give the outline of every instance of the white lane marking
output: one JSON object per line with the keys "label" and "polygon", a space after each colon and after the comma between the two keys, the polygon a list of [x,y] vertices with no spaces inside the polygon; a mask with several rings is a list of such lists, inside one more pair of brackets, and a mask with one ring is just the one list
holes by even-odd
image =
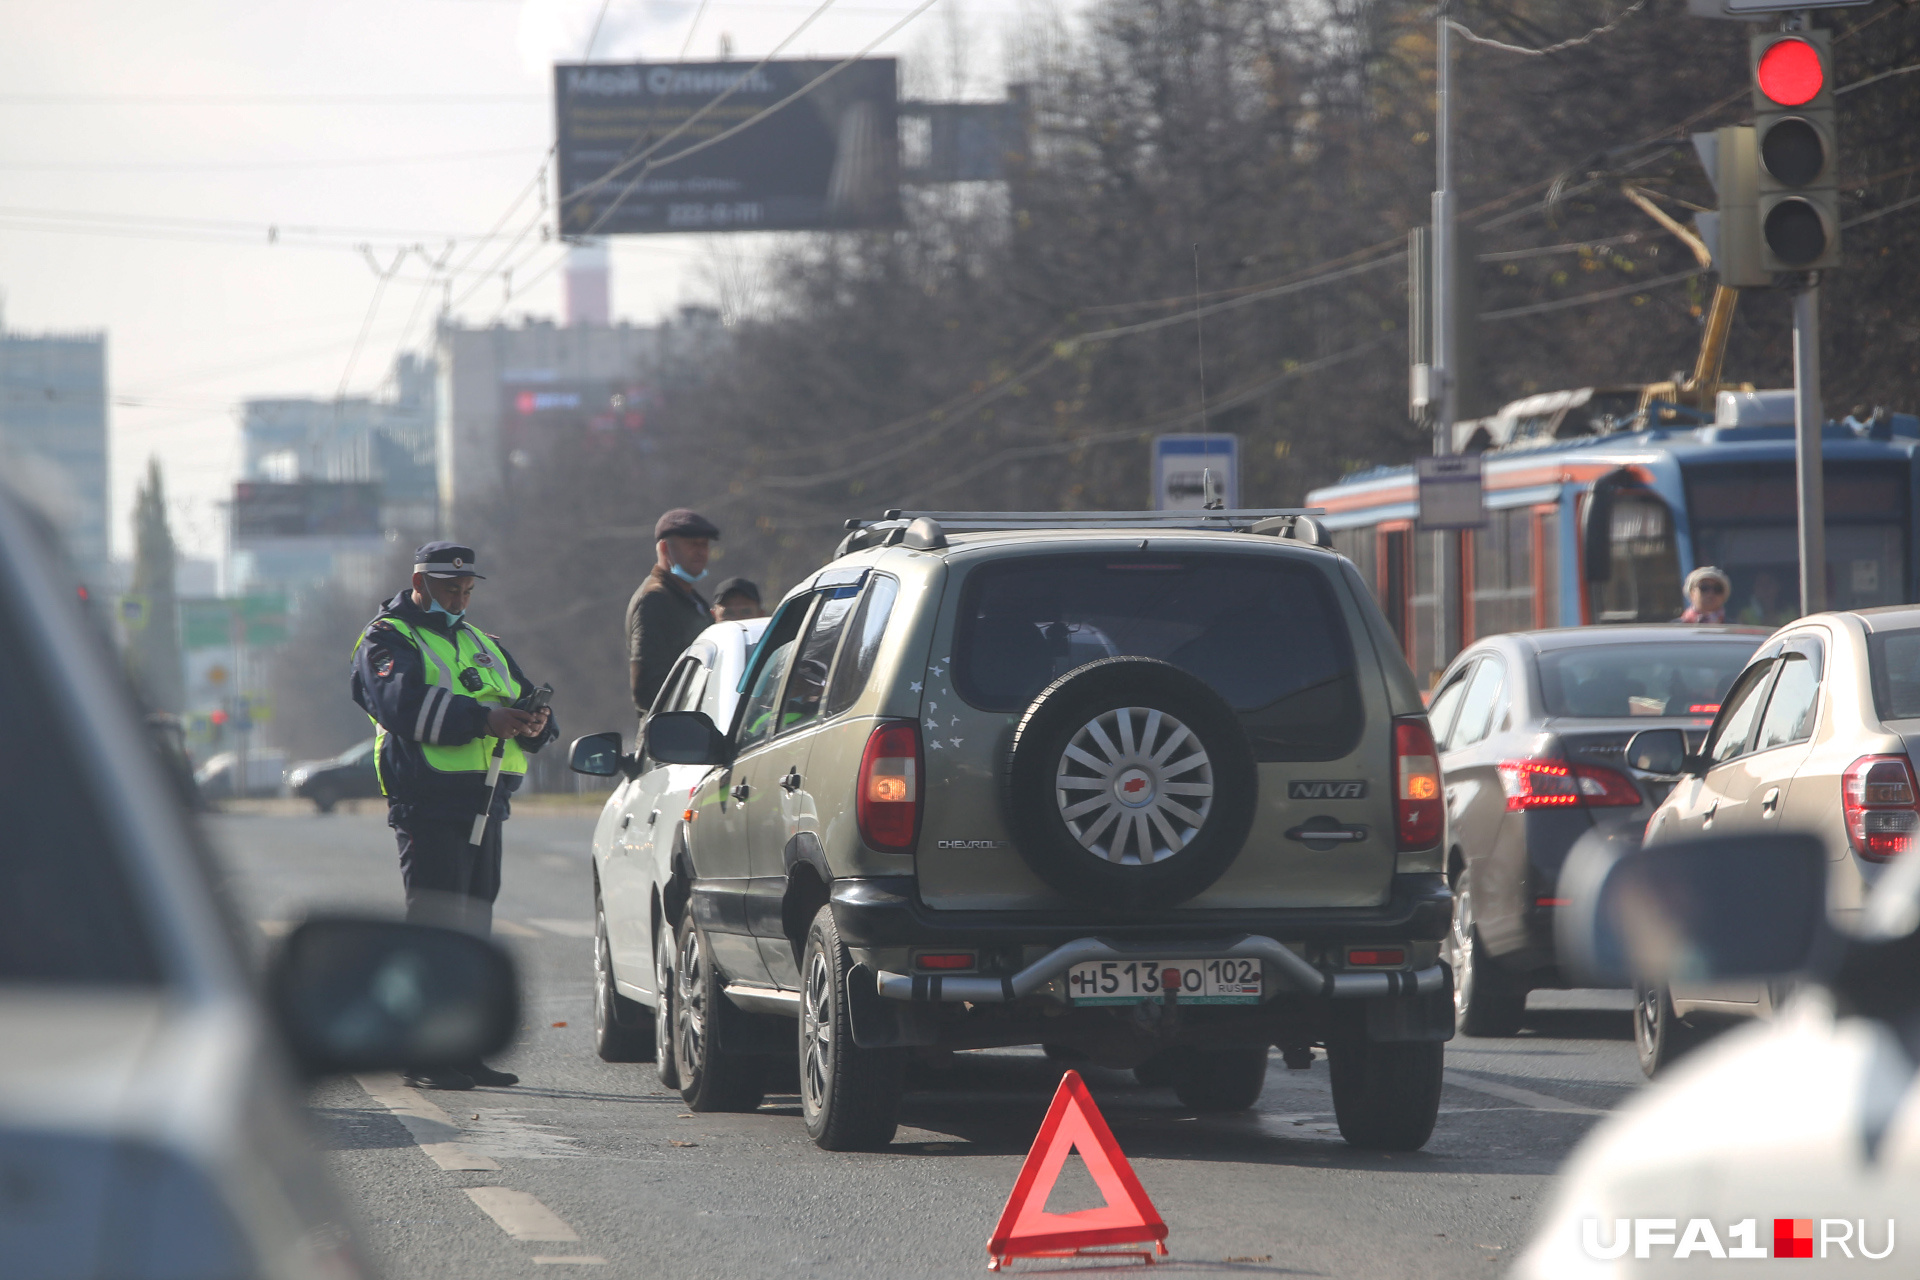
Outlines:
{"label": "white lane marking", "polygon": [[593,938],[597,929],[593,921],[551,918],[530,918],[530,923],[539,928],[558,935],[581,938]]}
{"label": "white lane marking", "polygon": [[1448,1069],[1445,1074],[1447,1082],[1457,1087],[1519,1103],[1536,1110],[1581,1115],[1604,1116],[1612,1113],[1606,1110],[1593,1108],[1497,1081],[1469,1075],[1456,1069]]}
{"label": "white lane marking", "polygon": [[530,1260],[536,1265],[581,1265],[602,1266],[607,1265],[606,1258],[595,1255],[535,1255]]}
{"label": "white lane marking", "polygon": [[374,1101],[385,1107],[401,1121],[423,1153],[441,1169],[452,1171],[499,1171],[501,1166],[491,1158],[467,1150],[461,1143],[463,1132],[446,1112],[404,1084],[398,1074],[359,1074],[355,1079]]}
{"label": "white lane marking", "polygon": [[517,1240],[551,1242],[578,1242],[579,1236],[568,1224],[530,1193],[498,1186],[465,1188],[466,1195],[509,1235]]}
{"label": "white lane marking", "polygon": [[493,931],[514,937],[525,938],[535,938],[543,936],[539,931],[509,920],[495,918],[492,923]]}

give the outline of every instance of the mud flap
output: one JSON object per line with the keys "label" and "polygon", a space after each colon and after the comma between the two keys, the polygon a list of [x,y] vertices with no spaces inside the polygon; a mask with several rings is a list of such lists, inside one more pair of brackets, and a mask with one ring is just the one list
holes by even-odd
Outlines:
{"label": "mud flap", "polygon": [[922,1003],[888,1000],[878,994],[875,971],[865,964],[854,964],[848,971],[847,984],[849,1009],[855,1044],[864,1049],[928,1046],[938,1043],[937,1006]]}
{"label": "mud flap", "polygon": [[1365,1002],[1366,1039],[1376,1043],[1420,1041],[1448,1041],[1455,1035],[1455,1011],[1450,980],[1442,990],[1423,995],[1374,999]]}

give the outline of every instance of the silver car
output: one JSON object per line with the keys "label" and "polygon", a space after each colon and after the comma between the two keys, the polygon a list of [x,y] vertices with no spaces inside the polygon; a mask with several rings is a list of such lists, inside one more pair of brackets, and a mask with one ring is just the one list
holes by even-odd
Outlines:
{"label": "silver car", "polygon": [[[1629,764],[1644,774],[1676,776],[1674,788],[1648,821],[1645,840],[1651,846],[1700,837],[1783,831],[1810,833],[1823,843],[1830,863],[1829,909],[1838,928],[1848,929],[1887,863],[1913,848],[1920,833],[1920,794],[1910,753],[1920,729],[1920,606],[1815,614],[1780,629],[1758,651],[1731,688],[1698,755],[1689,752],[1675,729],[1643,731],[1629,743]],[[1687,1047],[1708,1024],[1730,1018],[1772,1016],[1786,989],[1781,984],[1756,981],[1709,983],[1676,980],[1667,986],[1640,984],[1635,1028],[1642,1066],[1650,1074]]]}

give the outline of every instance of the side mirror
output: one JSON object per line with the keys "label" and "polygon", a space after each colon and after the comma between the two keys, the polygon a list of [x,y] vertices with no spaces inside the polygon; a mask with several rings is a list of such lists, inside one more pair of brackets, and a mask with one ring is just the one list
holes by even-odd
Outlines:
{"label": "side mirror", "polygon": [[1583,984],[1620,987],[1639,979],[1701,981],[1774,977],[1822,967],[1837,953],[1838,941],[1826,922],[1826,852],[1812,836],[1787,834],[1733,836],[1639,847],[1637,833],[1617,828],[1584,836],[1568,857],[1556,893],[1567,904],[1557,909],[1555,928],[1563,966]]}
{"label": "side mirror", "polygon": [[604,732],[575,739],[570,749],[569,766],[573,771],[591,776],[610,777],[622,771],[622,738],[618,732]]}
{"label": "side mirror", "polygon": [[1682,772],[1687,753],[1684,732],[1678,729],[1665,728],[1640,731],[1631,737],[1626,747],[1625,758],[1630,768],[1639,772],[1665,776],[1675,776]]}
{"label": "side mirror", "polygon": [[352,918],[323,918],[303,922],[287,938],[268,967],[269,1003],[299,1065],[311,1076],[381,1070],[446,1068],[472,1062],[504,1047],[516,1033],[519,1016],[518,987],[511,958],[490,940],[458,931],[402,922]]}
{"label": "side mirror", "polygon": [[648,718],[643,729],[643,752],[647,756],[666,764],[712,765],[727,764],[731,758],[731,745],[726,736],[703,711],[674,711],[656,713]]}

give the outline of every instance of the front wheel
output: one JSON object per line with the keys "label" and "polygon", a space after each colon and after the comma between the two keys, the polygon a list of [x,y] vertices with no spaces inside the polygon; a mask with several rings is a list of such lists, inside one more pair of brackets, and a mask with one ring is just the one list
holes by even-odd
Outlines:
{"label": "front wheel", "polygon": [[653,1023],[655,1043],[654,1060],[656,1075],[663,1088],[677,1091],[681,1086],[675,1051],[676,1009],[674,972],[675,940],[673,927],[663,921],[655,921],[655,987],[659,1002]]}
{"label": "front wheel", "polygon": [[677,933],[674,980],[675,1060],[683,1099],[693,1112],[745,1112],[755,1110],[764,1096],[763,1065],[759,1059],[727,1050],[723,1024],[732,1014],[705,935],[689,911],[684,914]]}
{"label": "front wheel", "polygon": [[596,894],[595,983],[593,1023],[596,1052],[603,1061],[623,1063],[644,1062],[653,1060],[655,1046],[654,1013],[639,1003],[619,994],[614,978],[604,905]]}
{"label": "front wheel", "polygon": [[1675,1014],[1669,990],[1663,985],[1640,980],[1635,982],[1634,1035],[1638,1061],[1644,1075],[1650,1078],[1698,1042],[1699,1034]]}
{"label": "front wheel", "polygon": [[1335,1115],[1342,1137],[1355,1147],[1384,1150],[1417,1150],[1429,1140],[1437,1117],[1443,1077],[1443,1044],[1436,1041],[1377,1043],[1366,1040],[1364,1030],[1356,1028],[1350,1033],[1330,1038],[1326,1045]]}
{"label": "front wheel", "polygon": [[1255,1104],[1264,1088],[1268,1063],[1268,1047],[1261,1044],[1204,1051],[1188,1051],[1179,1055],[1174,1064],[1171,1083],[1181,1103],[1196,1112],[1213,1113],[1245,1111]]}
{"label": "front wheel", "polygon": [[1455,1011],[1459,1029],[1463,1034],[1480,1037],[1508,1037],[1517,1034],[1523,1021],[1527,992],[1489,956],[1476,927],[1471,872],[1463,869],[1454,887],[1454,911],[1452,925],[1444,945],[1445,957],[1453,970]]}
{"label": "front wheel", "polygon": [[853,1041],[848,987],[851,959],[838,937],[830,907],[821,907],[809,929],[802,957],[802,997],[799,1039],[802,1110],[808,1132],[820,1148],[831,1151],[872,1151],[885,1149],[896,1133],[898,1112],[904,1085],[904,1057],[899,1050],[863,1049]]}

